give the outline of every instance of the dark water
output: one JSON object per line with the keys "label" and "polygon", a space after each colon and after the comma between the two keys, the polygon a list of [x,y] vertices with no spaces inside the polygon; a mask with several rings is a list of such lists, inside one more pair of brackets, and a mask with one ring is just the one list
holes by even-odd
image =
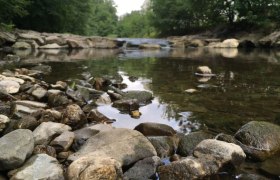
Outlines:
{"label": "dark water", "polygon": [[[68,52],[55,50],[29,53],[25,51],[15,52],[23,58],[19,66],[28,66],[40,63],[51,65],[54,71],[44,79],[49,82],[54,82],[57,80],[66,80],[80,78],[83,72],[89,72],[95,77],[109,76],[114,77],[121,75],[128,86],[127,90],[147,90],[153,92],[155,97],[152,103],[139,109],[142,114],[141,119],[134,119],[126,114],[121,114],[118,110],[108,106],[102,106],[98,109],[106,115],[117,120],[113,126],[133,128],[138,124],[142,122],[156,122],[169,124],[177,130],[184,132],[188,132],[202,128],[207,128],[217,132],[235,133],[242,125],[249,121],[256,120],[266,120],[280,125],[280,51],[263,51],[259,50],[249,51],[243,51],[235,49],[214,49],[210,50],[204,49],[172,50],[168,49],[155,51],[123,50],[85,50]],[[210,79],[200,79],[194,75],[197,67],[203,65],[209,66],[217,76]],[[190,94],[184,91],[191,88],[198,89],[198,93]],[[128,79],[132,76],[138,78],[134,83]]]}

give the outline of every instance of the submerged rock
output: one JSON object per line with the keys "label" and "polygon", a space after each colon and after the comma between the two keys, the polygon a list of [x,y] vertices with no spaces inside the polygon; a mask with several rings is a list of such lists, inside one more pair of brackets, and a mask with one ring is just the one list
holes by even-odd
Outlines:
{"label": "submerged rock", "polygon": [[44,179],[59,180],[63,180],[64,178],[63,174],[63,170],[61,166],[58,161],[54,158],[45,154],[39,154],[31,157],[23,166],[19,168],[9,172],[9,174],[10,178],[14,180],[23,179]]}
{"label": "submerged rock", "polygon": [[138,110],[140,106],[139,105],[138,101],[135,99],[123,99],[125,100],[120,100],[114,101],[113,105],[112,106],[123,112],[128,112],[136,110]]}
{"label": "submerged rock", "polygon": [[147,123],[142,123],[135,127],[134,129],[142,133],[143,135],[148,136],[172,136],[176,134],[176,131],[171,127],[165,124],[156,123],[152,123],[151,122]]}
{"label": "submerged rock", "polygon": [[7,170],[9,170],[17,168],[22,165],[27,158],[31,155],[34,147],[34,139],[31,131],[30,130],[26,130],[20,129],[21,130],[16,130],[0,138],[0,171]]}
{"label": "submerged rock", "polygon": [[269,157],[280,151],[280,126],[268,122],[258,121],[251,121],[240,128],[236,134],[235,133],[235,138],[239,141],[241,142],[241,146],[248,155],[253,157],[254,158],[261,160],[267,159]]}
{"label": "submerged rock", "polygon": [[151,92],[145,91],[128,91],[123,94],[123,99],[136,99],[138,103],[146,105],[144,104],[146,104],[150,103],[153,98],[153,94]]}
{"label": "submerged rock", "polygon": [[76,160],[90,153],[94,153],[106,155],[106,157],[111,157],[116,160],[120,162],[122,166],[127,166],[132,164],[143,158],[155,156],[156,152],[154,148],[147,138],[140,133],[136,131],[127,129],[112,129],[114,130],[101,132],[94,136],[88,139],[78,152],[75,153],[68,158],[71,162],[72,161]]}

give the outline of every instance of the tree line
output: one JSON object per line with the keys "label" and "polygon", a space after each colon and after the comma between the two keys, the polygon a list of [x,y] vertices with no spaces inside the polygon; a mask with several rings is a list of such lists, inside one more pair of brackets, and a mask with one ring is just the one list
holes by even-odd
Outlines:
{"label": "tree line", "polygon": [[29,29],[44,32],[73,33],[83,35],[115,36],[124,37],[154,37],[159,36],[182,35],[201,31],[218,27],[232,28],[234,30],[243,29],[243,30],[255,28],[269,30],[279,28],[280,22],[280,0],[184,0],[148,0],[148,6],[141,11],[134,11],[119,18],[117,17],[115,3],[111,0],[8,0],[0,0],[0,27],[9,27],[14,26],[21,29]]}

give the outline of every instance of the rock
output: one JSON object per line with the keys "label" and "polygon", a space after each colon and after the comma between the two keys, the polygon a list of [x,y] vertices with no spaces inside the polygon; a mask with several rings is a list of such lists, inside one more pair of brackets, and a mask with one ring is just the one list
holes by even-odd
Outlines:
{"label": "rock", "polygon": [[0,90],[4,90],[7,93],[12,94],[16,94],[18,91],[19,93],[20,85],[18,82],[10,80],[1,80],[0,83]]}
{"label": "rock", "polygon": [[135,110],[133,111],[132,111],[129,113],[132,118],[139,119],[142,114],[139,110]]}
{"label": "rock", "polygon": [[44,65],[40,64],[39,65],[32,67],[31,70],[41,72],[39,73],[46,74],[46,75],[52,72],[52,67],[48,65]]}
{"label": "rock", "polygon": [[66,41],[66,42],[69,47],[69,48],[74,49],[83,49],[90,48],[89,40],[88,42],[86,39],[76,38],[68,38]]}
{"label": "rock", "polygon": [[175,136],[151,136],[147,138],[149,139],[149,140],[152,144],[157,152],[157,155],[161,158],[165,158],[171,156],[175,153],[178,146],[179,138]]}
{"label": "rock", "polygon": [[254,41],[247,39],[245,39],[241,41],[240,42],[238,47],[241,48],[256,48],[257,45],[256,44]]}
{"label": "rock", "polygon": [[39,47],[39,49],[56,49],[67,48],[67,46],[61,46],[55,43],[51,43],[53,44],[47,44]]}
{"label": "rock", "polygon": [[270,176],[275,176],[275,178],[279,177],[280,175],[280,168],[279,170],[280,164],[280,158],[278,154],[277,156],[276,156],[272,158],[268,159],[262,163],[260,169],[267,174],[272,175]]}
{"label": "rock", "polygon": [[1,44],[8,44],[6,43],[11,44],[16,42],[16,38],[14,34],[7,32],[0,32],[0,42],[4,42]]}
{"label": "rock", "polygon": [[211,165],[214,163],[209,163],[206,161],[202,159],[198,159],[191,156],[179,161],[175,161],[168,165],[158,167],[158,171],[159,179],[162,180],[179,180],[202,179],[206,176],[208,176],[218,172],[219,168],[218,169],[217,165]]}
{"label": "rock", "polygon": [[99,105],[107,105],[112,103],[112,102],[109,95],[106,93],[102,94],[96,101],[96,104]]}
{"label": "rock", "polygon": [[193,93],[196,93],[198,91],[195,89],[188,89],[184,91],[191,94]]}
{"label": "rock", "polygon": [[105,114],[100,113],[97,109],[92,109],[89,113],[87,117],[87,118],[89,122],[104,123],[108,123],[112,122],[112,120],[104,115]]}
{"label": "rock", "polygon": [[23,105],[13,103],[12,106],[11,111],[13,115],[16,114],[16,115],[21,117],[21,116],[34,114],[40,112],[42,108],[30,107]]}
{"label": "rock", "polygon": [[14,169],[20,167],[24,162],[32,153],[34,146],[34,139],[31,131],[30,130],[26,130],[20,129],[21,130],[16,130],[11,132],[0,138],[0,171]]}
{"label": "rock", "polygon": [[45,145],[49,143],[53,138],[53,137],[61,134],[66,131],[70,131],[71,129],[72,128],[68,126],[63,124],[51,122],[43,122],[33,131],[33,135],[35,139],[35,144],[38,145]]}
{"label": "rock", "polygon": [[269,48],[270,47],[274,47],[274,44],[278,42],[277,41],[280,39],[280,35],[279,31],[275,31],[277,32],[274,32],[262,38],[258,41],[258,45],[261,47]]}
{"label": "rock", "polygon": [[17,120],[14,128],[17,129],[28,129],[32,131],[39,125],[39,122],[32,116],[24,115],[26,116],[24,116],[19,120]]}
{"label": "rock", "polygon": [[57,36],[52,35],[50,36],[49,36],[45,38],[46,44],[56,44],[60,46],[65,45],[66,45],[66,43],[65,39],[62,38]]}
{"label": "rock", "polygon": [[59,93],[55,93],[48,91],[48,104],[53,107],[63,106],[69,104],[69,100],[66,95],[62,92],[59,91]]}
{"label": "rock", "polygon": [[209,139],[210,140],[205,140],[198,144],[194,152],[195,157],[191,156],[181,160],[173,162],[169,165],[161,166],[158,169],[159,178],[162,180],[179,179],[185,180],[192,179],[201,179],[207,176],[210,176],[218,173],[221,168],[226,165],[231,164],[238,166],[244,161],[246,156],[241,148],[237,145],[220,141]]}
{"label": "rock", "polygon": [[139,49],[161,49],[161,46],[158,44],[140,44],[139,47]]}
{"label": "rock", "polygon": [[27,106],[27,107],[42,108],[46,108],[47,106],[47,104],[34,101],[21,100],[19,101],[15,101],[15,104],[20,105]]}
{"label": "rock", "polygon": [[44,98],[47,94],[48,91],[44,88],[40,87],[42,86],[36,85],[30,90],[32,91],[31,94],[38,99],[40,99]]}
{"label": "rock", "polygon": [[35,146],[35,147],[33,151],[33,155],[40,154],[46,154],[52,157],[56,158],[56,151],[54,147],[46,145],[39,145]]}
{"label": "rock", "polygon": [[213,42],[209,44],[209,47],[218,48],[237,48],[239,45],[239,41],[236,39],[227,39],[222,42]]}
{"label": "rock", "polygon": [[246,156],[241,147],[235,144],[225,142],[212,139],[206,139],[199,143],[195,148],[193,153],[195,157],[200,158],[207,159],[211,159],[216,161],[220,167],[228,163],[230,163],[235,166],[239,165],[245,160]]}
{"label": "rock", "polygon": [[20,41],[16,42],[12,47],[12,48],[17,49],[24,49],[22,50],[27,49],[31,49],[32,47],[29,43]]}
{"label": "rock", "polygon": [[127,166],[132,164],[136,162],[141,159],[148,157],[156,156],[156,152],[154,148],[147,138],[142,135],[142,134],[138,132],[133,130],[125,129],[119,128],[121,129],[115,129],[108,131],[101,132],[94,136],[88,139],[79,151],[75,153],[68,158],[71,162],[89,153],[98,153],[106,155],[106,157],[111,157],[116,160],[120,162],[122,166]]}
{"label": "rock", "polygon": [[55,122],[60,122],[62,118],[62,113],[58,111],[49,109],[45,110],[44,109],[41,113],[41,116],[39,120],[41,122],[50,122],[48,121]]}
{"label": "rock", "polygon": [[123,99],[127,100],[128,99],[135,99],[139,102],[137,103],[143,104],[145,105],[150,103],[153,98],[153,94],[147,91],[128,91],[123,95]]}
{"label": "rock", "polygon": [[7,116],[0,114],[0,132],[2,132],[7,126],[10,121],[10,120]]}
{"label": "rock", "polygon": [[0,81],[3,80],[14,81],[22,85],[23,84],[26,82],[22,79],[14,77],[8,77],[1,75],[0,76]]}
{"label": "rock", "polygon": [[67,170],[67,178],[73,180],[87,180],[91,179],[94,180],[103,179],[118,180],[123,179],[123,174],[122,170],[121,165],[119,162],[112,158],[104,156],[97,156],[94,154],[87,154],[86,156],[82,157],[70,164],[70,165]]}
{"label": "rock", "polygon": [[153,123],[148,122],[146,123],[142,123],[135,127],[134,129],[140,132],[145,136],[172,136],[176,134],[176,131],[171,127],[165,124]]}
{"label": "rock", "polygon": [[30,179],[44,179],[59,180],[63,180],[64,178],[63,174],[63,170],[61,166],[57,160],[56,159],[45,154],[39,154],[31,157],[23,166],[19,168],[9,172],[9,175],[11,180]]}
{"label": "rock", "polygon": [[212,74],[212,70],[207,66],[199,66],[197,69],[197,73],[202,74]]}
{"label": "rock", "polygon": [[59,136],[54,139],[50,144],[52,146],[56,149],[57,152],[66,151],[69,149],[73,142],[75,137],[75,134],[72,132],[66,131],[64,132]]}
{"label": "rock", "polygon": [[158,166],[162,164],[160,158],[156,156],[152,156],[154,157],[149,157],[144,159],[137,162],[134,166],[124,173],[124,180],[128,180],[133,179],[141,180],[154,179],[156,176],[156,170]]}
{"label": "rock", "polygon": [[67,84],[67,83],[61,81],[57,81],[56,84],[52,85],[54,84],[51,84],[51,87],[55,89],[64,90],[66,90],[68,85]]}
{"label": "rock", "polygon": [[27,33],[22,33],[18,34],[18,38],[30,40],[32,40],[36,41],[36,43],[40,45],[44,44],[44,42],[43,38],[39,35],[35,33],[29,32]]}
{"label": "rock", "polygon": [[185,135],[182,137],[180,139],[178,147],[177,153],[182,156],[187,156],[192,154],[195,147],[202,141],[206,139],[212,139],[213,137],[214,136],[210,134],[202,131],[197,131],[199,132],[194,132],[187,135]]}
{"label": "rock", "polygon": [[89,138],[99,133],[99,132],[110,131],[114,128],[108,125],[102,124],[97,124],[95,125],[91,125],[87,127],[74,131],[75,135],[75,139],[72,148],[77,151]]}
{"label": "rock", "polygon": [[272,123],[260,121],[251,121],[240,128],[236,134],[235,133],[235,137],[239,142],[240,140],[241,146],[244,150],[247,155],[251,156],[256,159],[261,160],[263,160],[271,156],[280,151],[280,126],[272,124]]}
{"label": "rock", "polygon": [[138,110],[140,106],[139,105],[138,101],[135,99],[126,99],[128,100],[124,99],[126,100],[120,100],[114,101],[112,106],[123,112],[128,112],[136,110]]}
{"label": "rock", "polygon": [[80,107],[81,106],[79,106],[75,104],[71,104],[73,105],[68,105],[65,110],[63,114],[62,121],[63,124],[66,124],[70,126],[75,129],[76,129],[83,126],[83,125],[87,123],[86,118],[84,113]]}

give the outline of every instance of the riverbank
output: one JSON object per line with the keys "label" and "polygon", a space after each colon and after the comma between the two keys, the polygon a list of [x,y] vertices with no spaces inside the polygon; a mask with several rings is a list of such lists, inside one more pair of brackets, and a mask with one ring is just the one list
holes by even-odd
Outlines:
{"label": "riverbank", "polygon": [[15,30],[11,32],[0,32],[0,47],[2,51],[11,52],[14,50],[39,49],[43,50],[52,49],[88,49],[92,48],[101,49],[117,49],[121,48],[136,49],[150,49],[173,48],[199,48],[203,47],[212,48],[276,48],[280,47],[280,31],[276,31],[270,34],[250,33],[240,33],[222,36],[218,36],[213,33],[205,33],[194,35],[190,35],[174,37],[169,37],[165,39],[152,39],[150,40],[140,39],[132,41],[128,38],[109,38],[93,36],[89,37],[70,34],[46,33],[42,33],[33,31],[21,30]]}
{"label": "riverbank", "polygon": [[[114,128],[110,124],[115,121],[98,112],[97,107],[103,104],[112,104],[115,108],[136,118],[141,115],[138,107],[147,105],[153,98],[152,92],[143,91],[121,91],[124,86],[121,79],[110,79],[95,77],[87,73],[83,74],[83,78],[73,82],[66,82],[58,81],[54,84],[46,83],[42,77],[51,71],[51,66],[39,65],[28,69],[24,68],[5,70],[0,77],[1,97],[0,118],[1,126],[0,150],[1,148],[0,163],[1,175],[14,179],[42,178],[47,179],[127,179],[135,178],[156,179],[158,174],[160,179],[187,179],[202,178],[217,175],[222,171],[228,171],[233,168],[241,178],[266,178],[262,176],[246,170],[246,164],[251,161],[255,163],[268,160],[280,151],[280,127],[270,123],[253,121],[246,124],[233,135],[219,134],[202,130],[188,134],[177,132],[171,127],[163,124],[153,123],[143,123],[132,129]],[[271,163],[262,163],[261,170],[269,174],[268,177],[278,177],[277,164],[271,167]]]}

